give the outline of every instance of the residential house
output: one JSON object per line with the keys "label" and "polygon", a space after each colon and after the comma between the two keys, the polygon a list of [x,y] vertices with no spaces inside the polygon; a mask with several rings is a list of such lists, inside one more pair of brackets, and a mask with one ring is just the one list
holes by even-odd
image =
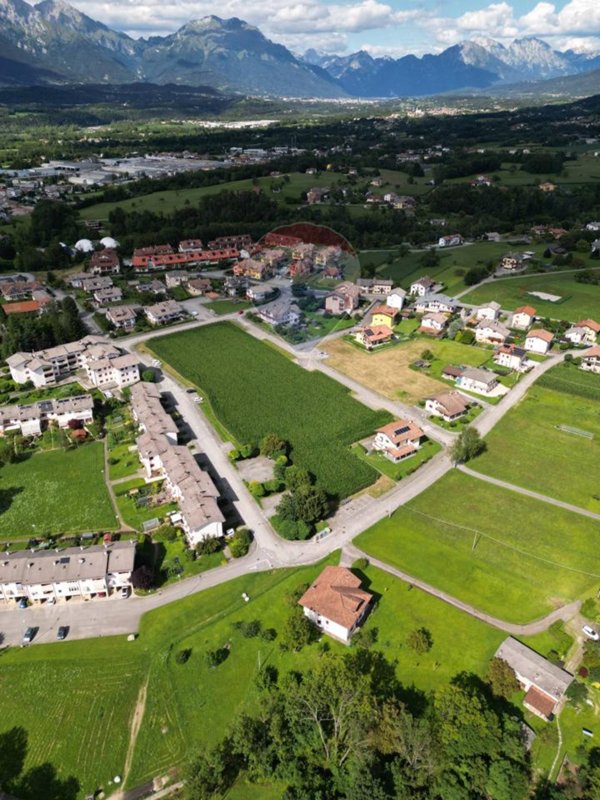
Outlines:
{"label": "residential house", "polygon": [[342,254],[341,248],[338,246],[327,246],[319,249],[315,256],[314,261],[315,266],[321,269],[325,269],[329,267],[333,267],[339,269],[338,265]]}
{"label": "residential house", "polygon": [[[131,387],[130,401],[133,418],[142,432],[154,437],[164,436],[172,444],[178,444],[178,428],[173,418],[165,410],[162,403],[162,395],[156,383],[140,382]],[[147,476],[151,477],[153,470],[144,464],[147,470]]]}
{"label": "residential house", "polygon": [[392,329],[398,312],[393,308],[387,305],[381,305],[372,310],[370,324],[374,326],[388,326]]}
{"label": "residential house", "polygon": [[306,193],[307,202],[309,205],[318,204],[324,201],[328,196],[330,191],[329,187],[314,187]]}
{"label": "residential house", "polygon": [[233,235],[218,237],[208,242],[208,249],[215,251],[220,250],[251,250],[253,245],[252,238],[249,234],[236,234],[238,235]]}
{"label": "residential house", "polygon": [[17,383],[22,384],[31,381],[37,388],[58,383],[70,379],[75,379],[77,372],[81,371],[94,383],[93,372],[96,362],[105,360],[110,362],[111,367],[109,371],[111,380],[107,382],[103,381],[103,385],[114,385],[119,388],[139,381],[139,370],[135,356],[122,356],[122,351],[104,337],[89,335],[78,341],[31,353],[18,352],[6,358],[13,380]]}
{"label": "residential house", "polygon": [[475,328],[475,338],[477,343],[486,344],[495,344],[493,345],[503,344],[510,335],[510,330],[503,324],[496,320],[482,319]]}
{"label": "residential house", "polygon": [[470,186],[475,187],[488,187],[492,186],[493,182],[491,178],[487,176],[481,175],[474,179],[470,182]]}
{"label": "residential house", "polygon": [[303,260],[294,261],[289,265],[288,273],[291,278],[296,278],[309,276],[312,271],[312,261],[305,259]]}
{"label": "residential house", "polygon": [[200,296],[204,296],[206,293],[211,291],[211,283],[210,279],[198,277],[199,278],[192,278],[186,283],[185,287],[189,294],[195,297]]}
{"label": "residential house", "polygon": [[393,330],[386,325],[380,326],[368,326],[357,329],[355,336],[355,340],[364,346],[367,350],[371,350],[375,347],[388,343],[393,339]]}
{"label": "residential house", "polygon": [[500,304],[494,301],[492,301],[478,307],[475,311],[475,318],[478,320],[497,320],[501,308]]}
{"label": "residential house", "polygon": [[281,267],[287,259],[286,252],[280,248],[266,248],[260,254],[260,261],[264,262],[273,271]]}
{"label": "residential house", "polygon": [[427,293],[415,301],[415,309],[417,313],[436,312],[451,314],[455,313],[459,306],[457,301],[444,294],[436,293]]}
{"label": "residential house", "polygon": [[267,286],[249,286],[246,292],[246,298],[251,301],[255,303],[261,303],[267,300],[267,299],[272,292],[272,289]]}
{"label": "residential house", "polygon": [[390,294],[393,288],[394,283],[392,280],[376,278],[374,279],[370,279],[358,278],[356,283],[362,294],[383,296],[386,296]]}
{"label": "residential house", "polygon": [[190,277],[190,273],[185,271],[180,270],[176,270],[165,273],[165,279],[166,287],[170,289],[171,288],[175,288],[182,285],[186,283]]}
{"label": "residential house", "polygon": [[449,235],[446,235],[439,238],[438,243],[438,247],[449,247],[458,246],[464,244],[464,238],[459,234],[453,234]]}
{"label": "residential house", "polygon": [[179,242],[178,249],[179,253],[186,253],[203,250],[203,243],[201,239],[191,239],[189,240],[183,240]]}
{"label": "residential house", "polygon": [[525,306],[519,307],[513,312],[509,319],[509,327],[513,329],[526,330],[532,325],[535,319],[536,309],[526,304]]}
{"label": "residential house", "polygon": [[435,416],[442,418],[447,422],[451,422],[465,415],[468,411],[472,403],[458,391],[450,391],[426,398],[425,405],[425,410]]}
{"label": "residential house", "polygon": [[347,282],[338,285],[333,292],[326,297],[325,302],[325,310],[334,315],[339,315],[345,313],[350,314],[359,306],[360,292],[360,288],[353,283]]}
{"label": "residential house", "polygon": [[302,261],[306,260],[312,264],[314,260],[317,247],[312,243],[301,242],[292,248],[292,259],[298,261]]}
{"label": "residential house", "polygon": [[386,300],[386,304],[398,312],[402,310],[407,293],[406,291],[400,288],[395,288],[391,293],[387,295]]}
{"label": "residential house", "polygon": [[392,463],[397,463],[416,454],[420,448],[424,433],[411,419],[400,419],[392,422],[378,429],[372,445],[373,449],[384,454]]}
{"label": "residential house", "polygon": [[493,359],[497,365],[519,372],[525,372],[529,367],[529,363],[526,350],[514,344],[502,344],[495,352]]}
{"label": "residential house", "polygon": [[20,280],[11,280],[7,279],[0,282],[0,290],[5,300],[10,301],[16,301],[25,300],[33,297],[33,292],[40,288],[40,284],[34,281]]}
{"label": "residential house", "polygon": [[435,312],[429,312],[431,313],[424,314],[420,322],[419,332],[430,335],[438,336],[442,334],[448,322],[448,318],[446,314]]}
{"label": "residential house", "polygon": [[75,420],[83,424],[93,422],[93,398],[87,394],[61,399],[52,399],[41,401],[26,405],[0,406],[0,435],[3,436],[6,432],[17,430],[25,436],[41,435],[49,422],[56,422],[59,428],[67,428],[70,422]]}
{"label": "residential house", "polygon": [[[114,285],[111,276],[94,276],[84,275],[84,277],[78,282],[82,290],[87,293],[93,293],[98,290],[110,288]],[[72,276],[76,279],[79,276]],[[73,277],[71,280],[73,286]]]}
{"label": "residential house", "polygon": [[250,258],[239,261],[233,268],[233,272],[235,276],[244,276],[250,279],[259,281],[268,279],[272,274],[272,269],[269,264],[260,262]]}
{"label": "residential house", "polygon": [[327,566],[314,581],[298,601],[303,608],[305,616],[323,632],[344,643],[349,643],[353,634],[368,613],[373,597],[370,593],[361,588],[361,580],[349,569],[339,566]]}
{"label": "residential house", "polygon": [[523,702],[526,708],[544,720],[551,720],[558,711],[562,700],[569,686],[573,680],[573,675],[549,661],[545,658],[513,637],[508,637],[497,649],[495,657],[504,661],[511,667],[515,674],[517,679],[526,693]]}
{"label": "residential house", "polygon": [[106,313],[106,318],[115,328],[120,329],[130,330],[135,327],[137,316],[136,307],[129,305],[123,305],[119,306],[114,306],[108,309]]}
{"label": "residential house", "polygon": [[595,345],[597,336],[600,332],[600,324],[590,319],[578,322],[564,333],[564,339],[575,345]]}
{"label": "residential house", "polygon": [[142,294],[151,294],[155,296],[161,296],[166,295],[167,291],[166,284],[157,279],[147,282],[139,283],[137,287],[137,291]]}
{"label": "residential house", "polygon": [[120,270],[120,262],[118,254],[113,248],[108,248],[103,250],[94,252],[91,257],[89,267],[89,271],[95,275],[100,275],[117,274]]}
{"label": "residential house", "polygon": [[186,314],[182,306],[174,300],[169,299],[143,308],[148,322],[153,325],[164,325],[180,319]]}
{"label": "residential house", "polygon": [[582,355],[580,368],[585,371],[590,371],[600,375],[600,346],[594,346],[586,350]]}
{"label": "residential house", "polygon": [[499,266],[503,271],[514,272],[522,270],[525,267],[523,254],[517,253],[508,253],[501,258]]}
{"label": "residential house", "polygon": [[548,180],[544,182],[540,183],[538,187],[540,191],[546,193],[550,193],[556,191],[556,185]]}
{"label": "residential house", "polygon": [[600,221],[592,221],[588,223],[587,222],[586,226],[586,230],[593,232],[600,232]]}
{"label": "residential house", "polygon": [[20,550],[13,553],[5,553],[0,556],[0,599],[13,603],[23,598],[37,604],[45,601],[80,597],[88,600],[98,596],[104,597],[131,585],[131,575],[134,569],[136,541],[120,541],[102,545],[74,547],[60,550]]}
{"label": "residential house", "polygon": [[550,349],[554,338],[554,334],[544,329],[531,329],[526,335],[524,346],[527,351],[543,354],[547,353]]}
{"label": "residential house", "polygon": [[109,389],[115,386],[121,388],[132,385],[140,379],[138,359],[134,354],[124,354],[113,358],[107,357],[90,360],[86,365],[86,369],[89,380],[100,389]]}
{"label": "residential house", "polygon": [[422,297],[428,294],[437,292],[442,288],[442,284],[437,283],[428,276],[423,276],[411,284],[409,290],[409,294],[418,297]]}
{"label": "residential house", "polygon": [[106,289],[100,289],[94,292],[94,301],[100,306],[115,302],[120,302],[122,299],[122,290],[118,287],[113,286]]}
{"label": "residential house", "polygon": [[48,304],[37,300],[22,300],[24,301],[15,302],[2,305],[2,310],[7,316],[25,314],[41,314]]}
{"label": "residential house", "polygon": [[480,368],[472,367],[466,367],[456,379],[456,387],[479,394],[488,395],[494,391],[498,385],[498,380],[496,375],[492,371]]}
{"label": "residential house", "polygon": [[280,299],[259,308],[257,313],[262,320],[274,326],[281,325],[294,326],[299,324],[301,320],[301,313],[296,304],[284,299]]}

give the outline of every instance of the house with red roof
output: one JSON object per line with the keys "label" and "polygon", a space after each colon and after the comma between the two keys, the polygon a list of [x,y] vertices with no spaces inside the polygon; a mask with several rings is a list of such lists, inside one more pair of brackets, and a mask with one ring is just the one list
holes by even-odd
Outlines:
{"label": "house with red roof", "polygon": [[411,419],[398,419],[378,429],[372,445],[373,449],[384,454],[392,463],[397,463],[415,454],[420,448],[424,433]]}
{"label": "house with red roof", "polygon": [[531,329],[526,335],[524,347],[526,351],[534,352],[540,354],[545,354],[550,350],[554,338],[554,334],[544,329]]}
{"label": "house with red roof", "polygon": [[597,345],[590,348],[582,354],[580,368],[585,371],[590,371],[600,375],[600,346]]}
{"label": "house with red roof", "polygon": [[323,632],[344,643],[348,643],[367,614],[374,597],[361,587],[361,580],[347,568],[339,566],[327,566],[309,587],[298,601],[304,611],[305,616]]}
{"label": "house with red roof", "polygon": [[536,309],[529,305],[525,305],[516,309],[515,310],[509,319],[509,327],[513,329],[526,330],[532,325],[535,319]]}

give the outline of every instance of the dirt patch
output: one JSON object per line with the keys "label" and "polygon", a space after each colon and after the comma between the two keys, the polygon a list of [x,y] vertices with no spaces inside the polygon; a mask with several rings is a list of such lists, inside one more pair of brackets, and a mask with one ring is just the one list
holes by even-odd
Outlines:
{"label": "dirt patch", "polygon": [[[132,766],[136,743],[139,733],[144,715],[147,695],[148,681],[147,679],[140,689],[130,724],[130,738],[122,777],[121,786],[125,787],[128,776]],[[124,787],[111,796],[111,800],[122,800],[125,793]]]}
{"label": "dirt patch", "polygon": [[259,457],[243,460],[237,463],[238,470],[242,478],[248,482],[253,481],[264,482],[272,479],[274,463],[272,460],[259,456]]}
{"label": "dirt patch", "polygon": [[416,370],[409,369],[409,365],[418,359],[427,345],[421,340],[412,341],[371,354],[359,350],[348,342],[340,339],[326,343],[323,348],[329,353],[328,365],[347,375],[355,380],[387,397],[413,403],[428,395],[438,393],[449,386]]}

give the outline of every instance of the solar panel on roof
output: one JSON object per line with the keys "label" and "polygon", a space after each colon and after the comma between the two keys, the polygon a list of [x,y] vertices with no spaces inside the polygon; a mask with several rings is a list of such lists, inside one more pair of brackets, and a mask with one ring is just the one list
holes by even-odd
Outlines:
{"label": "solar panel on roof", "polygon": [[410,430],[410,426],[406,425],[397,429],[396,433],[399,434],[407,432]]}

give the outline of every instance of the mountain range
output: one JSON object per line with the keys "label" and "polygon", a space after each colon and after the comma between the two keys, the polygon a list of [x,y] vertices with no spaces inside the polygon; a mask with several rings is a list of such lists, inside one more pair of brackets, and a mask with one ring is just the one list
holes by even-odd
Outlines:
{"label": "mountain range", "polygon": [[508,46],[483,38],[460,43],[434,55],[374,58],[364,50],[347,56],[326,55],[310,50],[301,57],[265,37],[258,29],[237,18],[225,20],[212,15],[188,23],[171,35],[136,40],[86,16],[63,0],[44,0],[33,7],[23,0],[0,0],[0,86],[22,86],[60,84],[115,84],[140,82],[210,87],[228,93],[296,97],[379,97],[420,96],[466,89],[478,89],[572,75],[600,68],[600,56],[553,50],[547,43],[535,38],[518,39]]}

